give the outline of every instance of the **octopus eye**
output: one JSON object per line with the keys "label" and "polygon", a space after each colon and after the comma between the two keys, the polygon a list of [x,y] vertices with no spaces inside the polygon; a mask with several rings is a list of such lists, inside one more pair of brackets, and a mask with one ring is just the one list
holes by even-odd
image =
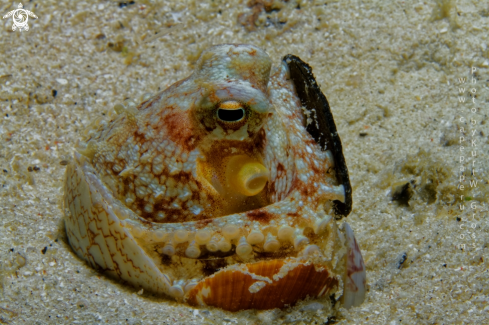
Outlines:
{"label": "octopus eye", "polygon": [[217,111],[217,117],[220,121],[227,122],[238,122],[242,121],[245,117],[245,111],[242,104],[236,101],[226,101],[219,104]]}

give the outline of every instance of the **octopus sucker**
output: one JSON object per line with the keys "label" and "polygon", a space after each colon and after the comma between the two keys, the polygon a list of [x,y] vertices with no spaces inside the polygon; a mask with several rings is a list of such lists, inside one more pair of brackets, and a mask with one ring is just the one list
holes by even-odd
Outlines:
{"label": "octopus sucker", "polygon": [[140,106],[116,104],[114,108],[118,116],[90,132],[75,152],[66,172],[64,204],[66,233],[74,252],[92,266],[135,287],[170,297],[193,306],[212,306],[228,310],[287,308],[304,299],[321,299],[330,304],[329,296],[341,297],[341,303],[347,308],[361,304],[365,298],[366,272],[360,249],[350,226],[344,221],[339,227],[336,222],[350,213],[352,204],[350,182],[340,140],[328,102],[315,80],[310,67],[296,56],[286,55],[276,69],[266,52],[252,45],[224,44],[212,47],[203,52],[192,75],[152,97],[145,95]]}

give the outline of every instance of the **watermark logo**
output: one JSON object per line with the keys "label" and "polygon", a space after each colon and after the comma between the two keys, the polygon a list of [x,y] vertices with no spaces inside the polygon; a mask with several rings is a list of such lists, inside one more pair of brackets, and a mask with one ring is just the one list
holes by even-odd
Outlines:
{"label": "watermark logo", "polygon": [[21,31],[24,29],[26,31],[30,30],[29,29],[28,20],[28,16],[30,16],[34,18],[38,18],[34,13],[28,10],[23,9],[23,4],[19,2],[18,9],[13,10],[8,13],[4,16],[2,17],[5,19],[11,16],[12,16],[13,21],[12,30],[14,31],[18,29]]}

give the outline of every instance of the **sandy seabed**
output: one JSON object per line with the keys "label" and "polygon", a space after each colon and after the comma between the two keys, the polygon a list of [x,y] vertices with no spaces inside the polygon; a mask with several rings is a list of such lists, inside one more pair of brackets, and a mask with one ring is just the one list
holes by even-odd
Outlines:
{"label": "sandy seabed", "polygon": [[[489,4],[485,1],[268,1],[145,1],[33,1],[24,3],[39,19],[29,18],[29,31],[12,31],[12,18],[3,19],[0,34],[0,323],[15,324],[393,324],[489,324],[489,223],[488,212],[489,138],[488,110],[489,106]],[[92,269],[72,252],[65,235],[61,207],[65,166],[88,125],[108,119],[115,104],[128,99],[138,102],[145,93],[155,93],[190,74],[201,50],[219,43],[249,43],[267,50],[276,66],[288,52],[308,62],[329,101],[341,138],[353,188],[353,210],[347,219],[354,230],[366,263],[368,287],[366,301],[360,306],[347,310],[336,304],[333,318],[320,302],[307,301],[287,310],[226,312],[216,309],[195,309],[121,284]],[[2,16],[19,4],[1,0],[0,9]]]}

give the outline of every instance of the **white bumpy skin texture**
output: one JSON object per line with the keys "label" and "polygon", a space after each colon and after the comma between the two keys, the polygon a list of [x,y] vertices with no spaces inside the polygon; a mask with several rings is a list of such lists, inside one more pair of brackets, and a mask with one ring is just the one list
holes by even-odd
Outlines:
{"label": "white bumpy skin texture", "polygon": [[169,296],[192,305],[210,305],[229,310],[283,308],[307,297],[341,296],[345,307],[360,305],[365,295],[365,266],[352,230],[346,223],[338,228],[333,213],[332,200],[344,201],[344,188],[336,180],[331,152],[323,151],[305,129],[307,122],[284,63],[271,71],[271,60],[264,51],[251,45],[226,44],[212,47],[201,54],[195,73],[135,107],[118,105],[116,118],[94,130],[77,150],[66,172],[65,191],[65,222],[68,239],[74,251],[91,265],[138,288]]}

